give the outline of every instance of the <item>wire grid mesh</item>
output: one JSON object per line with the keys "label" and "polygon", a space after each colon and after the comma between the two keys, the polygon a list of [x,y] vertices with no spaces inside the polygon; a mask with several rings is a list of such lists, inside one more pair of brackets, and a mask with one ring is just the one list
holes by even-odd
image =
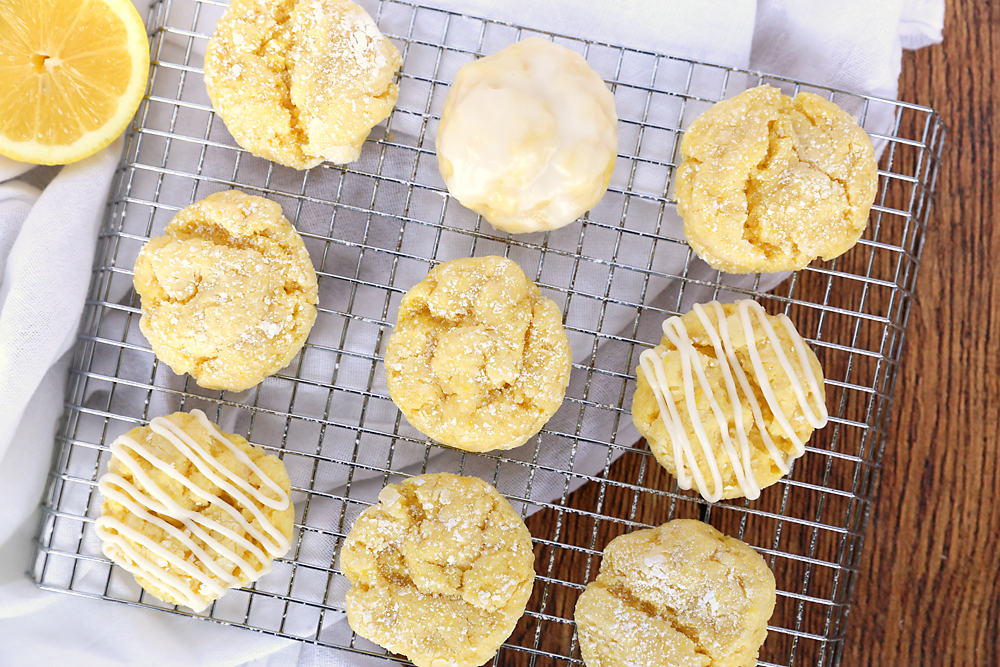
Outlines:
{"label": "wire grid mesh", "polygon": [[[571,621],[574,600],[598,570],[602,548],[617,535],[679,517],[701,518],[762,552],[777,577],[778,599],[761,665],[838,664],[876,471],[884,448],[895,380],[945,130],[932,110],[747,72],[517,27],[390,0],[366,6],[403,55],[399,101],[390,119],[374,131],[358,163],[300,172],[273,165],[237,148],[206,100],[200,66],[205,42],[225,4],[203,0],[162,0],[151,10],[152,59],[150,87],[131,131],[112,193],[71,372],[66,409],[29,573],[40,587],[195,616],[150,597],[102,556],[91,526],[101,503],[95,486],[115,436],[158,415],[200,407],[224,427],[281,456],[290,474],[297,507],[293,548],[268,575],[248,588],[230,592],[200,616],[373,657],[386,652],[352,633],[343,618],[345,579],[339,574],[336,553],[352,522],[386,484],[427,470],[477,474],[494,483],[524,515],[534,538],[537,580],[525,615],[495,659],[495,664],[581,664]],[[857,115],[882,151],[878,194],[867,233],[857,246],[836,261],[816,262],[777,285],[774,276],[734,278],[711,270],[690,252],[677,222],[670,185],[683,127],[714,102],[760,82],[823,94]],[[699,301],[756,296],[771,313],[786,312],[824,364],[831,425],[815,435],[790,475],[754,501],[710,503],[682,489],[656,463],[631,426],[629,412],[638,354],[659,340],[659,322]],[[400,296],[435,264],[461,255],[509,255],[561,307],[574,352],[573,379],[562,409],[537,438],[511,452],[476,455],[452,452],[429,441],[407,425],[389,399],[380,361]],[[257,387],[239,394],[204,390],[158,363],[138,329],[139,301],[131,287],[131,269],[139,247],[183,206],[231,186],[278,201],[303,235],[320,279],[319,317],[307,344],[291,365]],[[548,234],[505,236],[448,197],[436,169],[433,141],[443,99],[458,66],[533,33],[580,51],[614,89],[619,115],[619,159],[608,195],[582,221]]]}

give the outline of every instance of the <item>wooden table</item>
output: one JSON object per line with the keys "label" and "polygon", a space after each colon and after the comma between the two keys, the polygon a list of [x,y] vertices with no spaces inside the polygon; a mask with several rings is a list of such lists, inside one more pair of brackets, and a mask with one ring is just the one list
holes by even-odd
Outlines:
{"label": "wooden table", "polygon": [[[1000,205],[991,174],[1000,172],[1000,151],[994,151],[991,132],[1000,130],[991,105],[1000,102],[1000,81],[993,74],[1000,61],[1000,4],[988,8],[986,0],[957,0],[948,3],[944,44],[904,54],[899,98],[938,110],[949,129],[929,221],[892,418],[854,590],[841,665],[1000,665],[1000,501],[1000,352],[1000,262],[989,254],[1000,250],[1000,231],[992,230],[992,214]],[[611,516],[628,516],[630,496],[617,493],[598,500],[596,484],[577,490],[570,504],[586,508],[599,506]],[[655,464],[640,472],[637,465],[619,460],[608,473],[622,480],[642,479],[650,488],[671,487],[673,480]],[[569,556],[555,558],[555,576],[581,582],[594,579],[594,566]],[[592,535],[592,520],[568,516],[560,523],[567,543]],[[571,619],[574,596],[554,594],[545,612]],[[568,625],[552,637],[536,636],[536,641],[564,648],[573,630]],[[634,519],[654,525],[666,519],[663,507],[637,513]],[[552,517],[543,512],[529,518],[529,527],[551,532]],[[811,664],[816,658],[804,653],[794,663]],[[787,641],[787,636],[771,633],[768,643]],[[602,528],[596,544],[605,544],[610,537]]]}
{"label": "wooden table", "polygon": [[1000,249],[1000,231],[992,227],[1000,205],[1000,185],[994,184],[994,174],[1000,174],[1000,153],[992,143],[1000,134],[996,105],[1000,103],[1000,5],[984,0],[950,0],[947,5],[944,44],[904,54],[899,98],[937,109],[949,130],[922,261],[879,488],[869,524],[848,629],[843,665],[1000,665],[1000,352],[1000,266],[995,255]]}

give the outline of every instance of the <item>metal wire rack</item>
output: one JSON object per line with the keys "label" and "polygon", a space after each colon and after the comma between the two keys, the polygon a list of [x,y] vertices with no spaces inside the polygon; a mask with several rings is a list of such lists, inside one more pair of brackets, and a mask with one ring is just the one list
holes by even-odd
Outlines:
{"label": "metal wire rack", "polygon": [[[70,376],[66,408],[29,573],[41,588],[192,615],[147,595],[101,555],[92,527],[101,502],[95,486],[115,436],[158,415],[200,407],[223,426],[284,458],[297,503],[293,549],[256,585],[226,594],[201,617],[374,657],[396,658],[350,632],[342,613],[346,585],[335,556],[354,520],[385,484],[428,470],[479,474],[496,485],[521,510],[534,537],[537,581],[525,614],[494,664],[581,664],[571,613],[578,594],[596,574],[603,546],[614,536],[676,517],[701,518],[763,553],[776,576],[779,598],[760,660],[763,665],[839,664],[868,513],[887,432],[896,377],[944,135],[940,118],[930,109],[673,57],[556,35],[391,0],[366,6],[403,55],[399,101],[389,120],[374,131],[358,163],[300,172],[267,163],[237,147],[210,106],[201,80],[204,45],[226,3],[209,0],[161,0],[151,10],[152,61],[149,91],[130,131],[109,204]],[[856,115],[881,150],[879,192],[865,236],[854,249],[832,262],[816,262],[795,275],[733,278],[711,270],[690,252],[676,217],[670,185],[684,126],[714,102],[760,82],[825,95]],[[790,475],[754,501],[710,503],[675,486],[631,427],[629,410],[639,352],[658,341],[660,321],[700,301],[756,296],[770,312],[786,312],[823,362],[832,425],[814,436]],[[537,438],[512,452],[477,455],[454,452],[429,441],[407,425],[388,397],[381,360],[400,297],[435,264],[457,256],[509,255],[561,306],[574,351],[573,378],[563,408]],[[279,201],[304,237],[320,279],[320,313],[308,343],[290,366],[255,388],[238,394],[204,390],[158,363],[138,329],[139,301],[131,287],[131,269],[139,247],[182,207],[213,192],[234,187]],[[583,220],[556,232],[511,237],[497,232],[448,196],[436,168],[433,139],[444,97],[458,66],[531,34],[539,34],[579,51],[614,89],[619,115],[620,152],[609,193]]]}

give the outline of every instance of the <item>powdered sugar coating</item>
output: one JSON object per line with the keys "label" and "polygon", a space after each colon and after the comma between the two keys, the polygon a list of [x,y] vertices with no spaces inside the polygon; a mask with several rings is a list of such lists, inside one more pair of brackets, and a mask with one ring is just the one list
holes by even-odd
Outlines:
{"label": "powdered sugar coating", "polygon": [[456,259],[437,266],[402,298],[395,328],[388,344],[385,362],[388,387],[393,400],[414,427],[442,443],[471,452],[518,447],[536,434],[561,405],[569,379],[572,357],[558,307],[531,282],[516,263],[500,256]]}
{"label": "powdered sugar coating", "polygon": [[236,191],[218,192],[181,210],[166,227],[164,236],[152,238],[140,251],[135,264],[134,286],[142,301],[140,328],[158,357],[179,374],[190,373],[201,387],[239,391],[252,387],[288,364],[301,348],[315,320],[318,291],[316,274],[302,239],[284,216],[278,203]]}
{"label": "powdered sugar coating", "polygon": [[389,485],[379,494],[380,503],[363,511],[347,536],[340,558],[342,571],[353,585],[346,598],[349,625],[359,634],[394,652],[404,654],[419,667],[444,665],[470,667],[483,664],[497,651],[523,613],[534,582],[532,539],[521,519],[493,487],[477,478],[441,473],[415,476],[398,485]]}
{"label": "powdered sugar coating", "polygon": [[371,17],[351,0],[233,0],[210,40],[205,55],[205,83],[213,105],[238,143],[254,154],[302,170],[327,160],[339,164],[357,160],[363,143],[372,128],[389,115],[399,92],[393,80],[402,60],[396,48],[379,31]]}
{"label": "powdered sugar coating", "polygon": [[829,261],[850,249],[863,234],[877,188],[877,166],[870,138],[843,109],[823,98],[803,91],[793,99],[765,84],[717,104],[697,118],[685,134],[680,148],[684,159],[677,172],[676,195],[688,242],[699,256],[715,268],[732,273],[771,272],[801,269],[818,256]]}
{"label": "powdered sugar coating", "polygon": [[599,574],[577,601],[575,616],[582,655],[587,667],[659,667],[666,664],[684,667],[750,667],[756,664],[757,654],[767,635],[766,628],[775,604],[775,580],[762,558],[742,541],[726,536],[701,521],[678,519],[654,529],[641,530],[613,539],[605,548]]}

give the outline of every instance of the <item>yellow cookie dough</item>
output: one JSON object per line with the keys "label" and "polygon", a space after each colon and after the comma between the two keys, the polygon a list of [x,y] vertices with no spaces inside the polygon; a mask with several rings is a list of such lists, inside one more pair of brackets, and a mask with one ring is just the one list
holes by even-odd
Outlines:
{"label": "yellow cookie dough", "polygon": [[752,667],[767,634],[766,627],[776,601],[775,579],[760,555],[741,541],[724,535],[701,521],[677,519],[657,528],[637,531],[612,540],[605,548],[597,580],[589,584],[575,606],[575,618],[582,656],[586,667]]}
{"label": "yellow cookie dough", "polygon": [[250,388],[287,365],[301,348],[316,317],[317,277],[301,237],[283,216],[279,204],[233,190],[214,194],[183,209],[168,223],[164,236],[152,238],[141,250],[135,263],[134,286],[142,301],[141,330],[150,343],[156,356],[178,374],[188,373],[204,388],[240,391]]}
{"label": "yellow cookie dough", "polygon": [[388,116],[397,100],[398,88],[393,79],[402,62],[397,49],[381,34],[370,16],[351,0],[232,0],[209,42],[205,58],[205,82],[212,105],[238,143],[253,154],[298,169],[307,169],[326,160],[339,164],[355,161],[371,128]]}
{"label": "yellow cookie dough", "polygon": [[567,47],[533,36],[461,67],[444,103],[436,140],[439,169],[450,193],[465,206],[481,214],[495,227],[513,233],[543,231],[565,226],[596,205],[608,187],[617,152],[617,120],[613,94],[582,56]]}
{"label": "yellow cookie dough", "polygon": [[181,412],[153,419],[148,426],[137,427],[111,443],[112,459],[98,486],[104,498],[95,526],[104,555],[134,575],[138,583],[148,592],[162,600],[201,611],[228,590],[257,580],[271,569],[272,560],[288,552],[295,514],[290,499],[290,482],[282,461],[237,435],[223,433],[198,409],[189,414]]}
{"label": "yellow cookie dough", "polygon": [[378,504],[363,511],[347,536],[340,558],[342,571],[353,585],[346,597],[348,621],[355,632],[387,649],[406,656],[419,667],[470,667],[482,665],[496,653],[523,613],[534,582],[533,557],[530,533],[512,507],[492,486],[477,478],[442,473],[417,476],[382,489]]}
{"label": "yellow cookie dough", "polygon": [[641,354],[632,406],[632,420],[662,466],[677,478],[682,489],[696,488],[707,500],[743,497],[753,499],[789,471],[789,464],[804,453],[804,445],[814,430],[827,424],[823,371],[818,360],[785,315],[769,316],[756,301],[745,300],[732,304],[699,304],[682,317],[671,317],[663,323],[664,336],[659,345]]}
{"label": "yellow cookie dough", "polygon": [[499,256],[456,259],[439,265],[402,298],[395,328],[388,343],[385,365],[390,396],[411,424],[423,433],[449,446],[476,452],[518,447],[539,431],[561,405],[569,379],[572,355],[557,305],[545,297],[514,262]]}
{"label": "yellow cookie dough", "polygon": [[697,118],[685,134],[681,146],[683,161],[677,171],[676,196],[688,242],[699,256],[716,269],[733,273],[774,272],[801,269],[818,256],[827,261],[844,253],[855,244],[864,231],[878,185],[877,165],[870,139],[849,114],[830,101],[811,93],[800,93],[793,99],[765,84],[717,104]]}

